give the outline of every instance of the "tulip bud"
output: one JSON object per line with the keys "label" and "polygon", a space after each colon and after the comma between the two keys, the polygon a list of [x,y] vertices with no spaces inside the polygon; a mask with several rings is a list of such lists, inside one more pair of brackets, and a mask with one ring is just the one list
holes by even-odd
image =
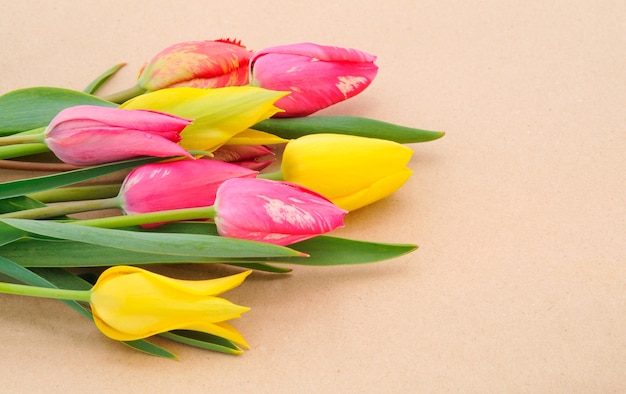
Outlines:
{"label": "tulip bud", "polygon": [[291,93],[277,101],[275,105],[286,111],[274,115],[278,117],[298,117],[305,116],[351,97],[363,91],[372,81],[376,75],[378,68],[374,63],[376,56],[354,49],[326,46],[309,43],[302,43],[268,48],[254,54],[250,61],[251,67],[251,84],[272,90],[291,91]]}
{"label": "tulip bud", "polygon": [[281,245],[286,245],[300,241],[343,227],[343,221],[346,211],[337,207],[325,198],[311,191],[296,185],[283,182],[260,179],[237,178],[225,181],[218,189],[215,204],[216,213],[215,220],[219,235],[252,240]]}
{"label": "tulip bud", "polygon": [[119,194],[123,211],[128,214],[146,213],[166,210],[212,206],[215,200],[217,189],[226,179],[245,177],[255,177],[258,172],[240,166],[215,160],[200,159],[198,160],[184,160],[162,163],[147,164],[136,168],[127,175],[121,187]]}
{"label": "tulip bud", "polygon": [[412,172],[407,166],[413,152],[410,148],[392,141],[347,135],[331,134],[312,134],[290,141],[285,148],[281,165],[282,176],[285,181],[295,183],[320,193],[341,208],[351,211],[372,203],[392,194],[408,180]]}
{"label": "tulip bud", "polygon": [[80,166],[101,164],[144,156],[164,157],[181,156],[192,158],[187,151],[176,143],[181,140],[180,133],[192,121],[175,116],[158,112],[83,105],[72,107],[63,110],[53,119],[44,132],[44,142],[59,159],[68,164]]}
{"label": "tulip bud", "polygon": [[243,336],[224,321],[239,317],[250,308],[236,305],[225,299],[216,296],[241,284],[250,273],[249,271],[223,278],[195,281],[173,279],[132,266],[115,266],[103,272],[91,291],[90,302],[95,323],[102,333],[115,340],[128,341],[140,339],[168,331],[182,329],[208,333],[248,347]]}
{"label": "tulip bud", "polygon": [[159,53],[141,70],[138,82],[138,86],[149,91],[153,91],[171,87],[217,88],[221,87],[246,85],[249,79],[248,66],[251,54],[239,41],[223,40],[207,41],[193,41],[180,43],[170,46]]}

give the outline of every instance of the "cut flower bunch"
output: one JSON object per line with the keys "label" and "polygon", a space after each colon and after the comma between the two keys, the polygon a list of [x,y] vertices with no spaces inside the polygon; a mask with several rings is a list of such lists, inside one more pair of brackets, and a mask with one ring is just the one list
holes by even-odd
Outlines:
{"label": "cut flower bunch", "polygon": [[[315,113],[363,92],[377,76],[376,57],[360,50],[308,43],[276,46],[253,52],[234,40],[181,42],[164,49],[142,67],[135,85],[128,89],[102,98],[98,89],[124,65],[116,65],[95,79],[83,92],[53,86],[19,89],[0,96],[0,168],[47,171],[45,175],[0,183],[0,293],[59,299],[92,320],[105,336],[152,355],[175,358],[169,351],[146,340],[155,335],[210,350],[239,355],[248,346],[242,334],[227,322],[249,310],[219,295],[242,284],[252,272],[289,273],[293,265],[326,266],[370,263],[392,259],[416,250],[416,245],[383,243],[337,237],[329,233],[344,226],[345,216],[393,194],[407,182],[412,172],[408,165],[414,151],[407,144],[437,140],[445,133],[407,127],[358,116],[320,116]],[[188,280],[171,278],[149,271],[149,266],[180,263],[226,264],[241,272],[223,278]],[[44,153],[31,162],[31,155]]]}

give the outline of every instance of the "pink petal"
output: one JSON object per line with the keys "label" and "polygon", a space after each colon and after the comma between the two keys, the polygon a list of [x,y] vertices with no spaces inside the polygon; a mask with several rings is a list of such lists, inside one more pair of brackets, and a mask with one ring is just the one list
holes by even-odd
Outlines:
{"label": "pink petal", "polygon": [[224,182],[218,190],[215,204],[217,212],[215,220],[220,234],[224,236],[247,239],[282,245],[286,245],[322,234],[343,226],[343,218],[346,212],[318,194],[301,187],[289,183],[259,179],[244,179],[232,179]]}
{"label": "pink petal", "polygon": [[258,52],[252,59],[253,78],[256,84],[266,89],[288,91],[292,93],[277,101],[276,105],[286,111],[274,115],[279,117],[305,116],[354,96],[364,90],[374,79],[379,68],[373,63],[376,57],[359,50],[306,43],[270,48]]}
{"label": "pink petal", "polygon": [[81,132],[75,132],[71,130],[55,132],[46,137],[46,144],[59,159],[68,164],[80,166],[95,165],[145,156],[164,157],[173,157],[180,156],[192,158],[190,154],[178,144],[160,136],[143,131],[119,129],[103,128],[87,129]]}
{"label": "pink petal", "polygon": [[123,200],[123,208],[126,213],[141,213],[175,209],[209,206],[213,205],[219,185],[228,179],[238,177],[255,177],[258,173],[236,165],[212,160],[201,159],[199,160],[186,160],[164,163],[147,164],[134,169],[126,178],[120,190],[120,195]]}

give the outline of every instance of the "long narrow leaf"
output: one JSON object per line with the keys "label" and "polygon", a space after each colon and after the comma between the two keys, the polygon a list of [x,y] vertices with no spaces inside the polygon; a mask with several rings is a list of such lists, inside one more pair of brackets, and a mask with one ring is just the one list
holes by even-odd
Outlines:
{"label": "long narrow leaf", "polygon": [[40,235],[121,249],[129,251],[181,256],[193,256],[235,258],[300,256],[299,252],[289,248],[276,245],[252,241],[209,235],[141,232],[71,225],[73,224],[47,221],[20,219],[2,219],[0,221],[21,230]]}
{"label": "long narrow leaf", "polygon": [[223,338],[208,334],[196,331],[182,330],[177,330],[160,334],[160,336],[182,343],[201,348],[220,352],[228,354],[235,354],[235,355],[243,353],[241,349],[233,343]]}
{"label": "long narrow leaf", "polygon": [[63,109],[78,105],[95,105],[113,107],[118,105],[94,96],[73,90],[51,87],[34,87],[12,91],[0,96],[0,135],[8,135],[45,126]]}
{"label": "long narrow leaf", "polygon": [[385,139],[401,143],[413,143],[431,141],[442,137],[446,133],[438,131],[431,131],[406,127],[371,119],[352,116],[310,116],[297,118],[271,118],[260,122],[253,126],[253,129],[267,132],[286,139],[293,139],[309,134],[324,133],[347,134],[372,138]]}

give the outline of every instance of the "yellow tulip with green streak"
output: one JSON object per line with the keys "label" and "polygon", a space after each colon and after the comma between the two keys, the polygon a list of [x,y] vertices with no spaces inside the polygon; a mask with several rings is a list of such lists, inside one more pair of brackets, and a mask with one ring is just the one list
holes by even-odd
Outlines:
{"label": "yellow tulip with green streak", "polygon": [[247,348],[248,346],[242,335],[225,321],[237,318],[250,309],[216,296],[241,284],[251,271],[216,279],[194,281],[175,279],[164,276],[132,266],[115,266],[104,271],[91,291],[90,302],[95,323],[102,333],[111,338],[122,341],[136,340],[172,330],[181,329],[199,331],[218,336]]}
{"label": "yellow tulip with green streak", "polygon": [[239,86],[212,89],[188,88],[172,88],[159,90],[138,96],[124,103],[119,107],[127,109],[142,109],[162,112],[193,120],[192,124],[186,127],[181,134],[182,139],[180,143],[185,149],[211,152],[217,149],[242,132],[246,131],[246,142],[253,138],[256,144],[274,144],[287,142],[285,140],[270,134],[248,129],[262,120],[268,119],[281,110],[273,104],[288,93],[247,86]]}
{"label": "yellow tulip with green streak", "polygon": [[348,135],[332,134],[311,134],[291,141],[286,145],[281,166],[282,178],[286,181],[295,183],[317,192],[329,199],[338,206],[348,211],[352,211],[391,195],[407,181],[413,171],[406,167],[413,153],[410,148],[392,141]]}

